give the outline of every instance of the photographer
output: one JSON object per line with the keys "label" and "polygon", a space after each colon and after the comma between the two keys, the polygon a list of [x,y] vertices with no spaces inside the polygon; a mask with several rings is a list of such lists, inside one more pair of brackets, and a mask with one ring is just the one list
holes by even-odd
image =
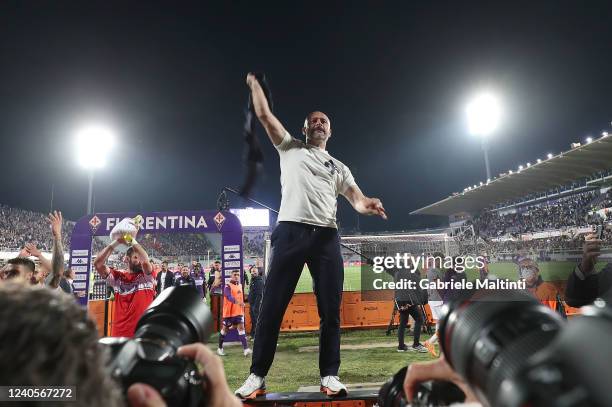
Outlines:
{"label": "photographer", "polygon": [[[7,386],[76,386],[76,400],[52,404],[56,405],[98,407],[119,407],[125,405],[119,386],[106,372],[107,355],[99,344],[94,322],[87,316],[87,312],[70,298],[56,290],[51,290],[10,282],[0,284],[0,384]],[[195,343],[178,348],[178,355],[196,361],[203,376],[204,404],[209,407],[238,407],[242,405],[231,392],[225,378],[222,362],[203,344]],[[127,398],[130,407],[161,407],[166,405],[159,393],[153,387],[140,383],[129,386]]]}
{"label": "photographer", "polygon": [[[421,306],[427,303],[427,292],[421,289],[419,285],[421,278],[419,270],[413,270],[402,268],[394,272],[394,281],[397,283],[405,283],[413,284],[415,288],[409,287],[395,289],[395,300],[400,316],[398,331],[398,352],[404,352],[409,351],[423,353],[428,353],[427,348],[420,343],[420,337],[423,320],[421,310]],[[404,342],[404,338],[409,316],[412,316],[415,322],[413,337],[414,337],[412,346],[408,347]]]}
{"label": "photographer", "polygon": [[579,307],[590,304],[597,298],[606,297],[609,299],[612,294],[612,265],[608,264],[598,273],[595,272],[595,265],[601,253],[600,250],[602,242],[594,232],[586,236],[583,248],[583,256],[581,262],[570,275],[567,282],[565,295],[567,304],[573,307]]}
{"label": "photographer", "polygon": [[76,401],[68,401],[59,405],[99,407],[123,405],[119,388],[106,372],[105,368],[106,360],[104,351],[98,344],[98,337],[94,322],[88,318],[86,310],[76,304],[73,299],[57,290],[45,289],[39,286],[30,287],[23,284],[8,282],[0,285],[0,383],[5,386],[76,386]]}

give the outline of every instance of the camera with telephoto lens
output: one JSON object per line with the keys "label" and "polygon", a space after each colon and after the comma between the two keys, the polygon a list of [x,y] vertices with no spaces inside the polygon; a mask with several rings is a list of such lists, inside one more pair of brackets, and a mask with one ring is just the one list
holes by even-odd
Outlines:
{"label": "camera with telephoto lens", "polygon": [[[506,407],[563,405],[568,407],[587,406],[612,406],[612,396],[606,384],[612,374],[612,347],[608,346],[612,338],[612,312],[603,305],[583,308],[582,316],[577,317],[566,326],[564,320],[557,314],[524,291],[502,290],[472,290],[447,305],[444,316],[439,320],[440,347],[448,363],[470,386],[485,405]],[[380,406],[435,405],[426,401],[432,398],[444,401],[446,390],[437,388],[430,391],[417,390],[415,398],[409,402],[405,399],[402,388],[405,372],[391,384],[383,386],[379,400]]]}
{"label": "camera with telephoto lens", "polygon": [[610,389],[610,379],[612,373],[612,309],[603,300],[597,300],[594,305],[581,307],[581,315],[569,321],[550,346],[532,356],[514,378],[504,383],[499,393],[500,406],[550,406],[587,407],[612,406],[612,393]]}
{"label": "camera with telephoto lens", "polygon": [[99,342],[110,347],[111,357],[108,369],[113,378],[119,382],[125,393],[132,383],[146,383],[157,390],[169,406],[199,406],[204,398],[202,380],[198,368],[193,360],[177,356],[176,351],[181,346],[197,342],[204,342],[210,334],[212,326],[212,319],[210,310],[202,301],[197,292],[190,287],[171,287],[163,291],[150,305],[139,320],[133,338],[102,338]]}

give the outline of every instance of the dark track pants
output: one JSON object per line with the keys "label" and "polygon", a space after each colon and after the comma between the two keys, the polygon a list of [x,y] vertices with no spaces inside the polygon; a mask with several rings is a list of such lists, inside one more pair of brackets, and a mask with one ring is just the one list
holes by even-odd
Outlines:
{"label": "dark track pants", "polygon": [[255,334],[251,372],[262,377],[266,376],[274,359],[281,322],[295,289],[305,263],[308,265],[313,281],[320,321],[319,344],[319,367],[321,376],[337,375],[340,363],[340,309],[344,277],[343,260],[341,255],[339,235],[337,229],[321,227],[291,222],[279,222],[271,237],[272,255],[270,267],[266,279]]}
{"label": "dark track pants", "polygon": [[398,342],[400,347],[404,347],[404,339],[405,331],[407,326],[409,315],[411,315],[415,321],[414,332],[413,346],[418,346],[420,338],[421,330],[423,321],[420,310],[418,305],[412,305],[408,309],[399,311],[400,315],[400,320],[398,330]]}

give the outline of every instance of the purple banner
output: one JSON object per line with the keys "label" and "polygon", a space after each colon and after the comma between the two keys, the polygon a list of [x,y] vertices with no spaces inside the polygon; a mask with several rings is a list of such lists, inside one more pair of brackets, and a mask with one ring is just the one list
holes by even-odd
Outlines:
{"label": "purple banner", "polygon": [[126,217],[133,218],[138,215],[142,216],[143,220],[139,234],[169,234],[218,233],[222,235],[221,254],[223,280],[227,279],[233,270],[238,269],[243,274],[242,227],[238,217],[228,211],[177,211],[173,212],[146,212],[108,213],[89,215],[82,218],[76,223],[72,233],[70,253],[70,265],[75,273],[75,292],[80,295],[80,304],[86,307],[89,297],[90,273],[94,272],[92,261],[92,240],[94,236],[109,236],[110,232],[117,223]]}

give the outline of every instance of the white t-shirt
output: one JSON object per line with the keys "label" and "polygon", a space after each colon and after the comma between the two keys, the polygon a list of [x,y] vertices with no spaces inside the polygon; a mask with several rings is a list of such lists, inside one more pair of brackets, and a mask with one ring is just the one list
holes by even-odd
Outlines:
{"label": "white t-shirt", "polygon": [[337,228],[336,221],[337,199],[339,194],[345,194],[347,189],[356,183],[348,167],[325,151],[294,138],[287,132],[279,145],[275,146],[279,153],[280,158],[282,198],[278,221],[291,221],[327,227]]}
{"label": "white t-shirt", "polygon": [[167,273],[168,272],[161,272],[160,281],[161,281],[161,285],[160,292],[164,290],[165,288],[165,281]]}

